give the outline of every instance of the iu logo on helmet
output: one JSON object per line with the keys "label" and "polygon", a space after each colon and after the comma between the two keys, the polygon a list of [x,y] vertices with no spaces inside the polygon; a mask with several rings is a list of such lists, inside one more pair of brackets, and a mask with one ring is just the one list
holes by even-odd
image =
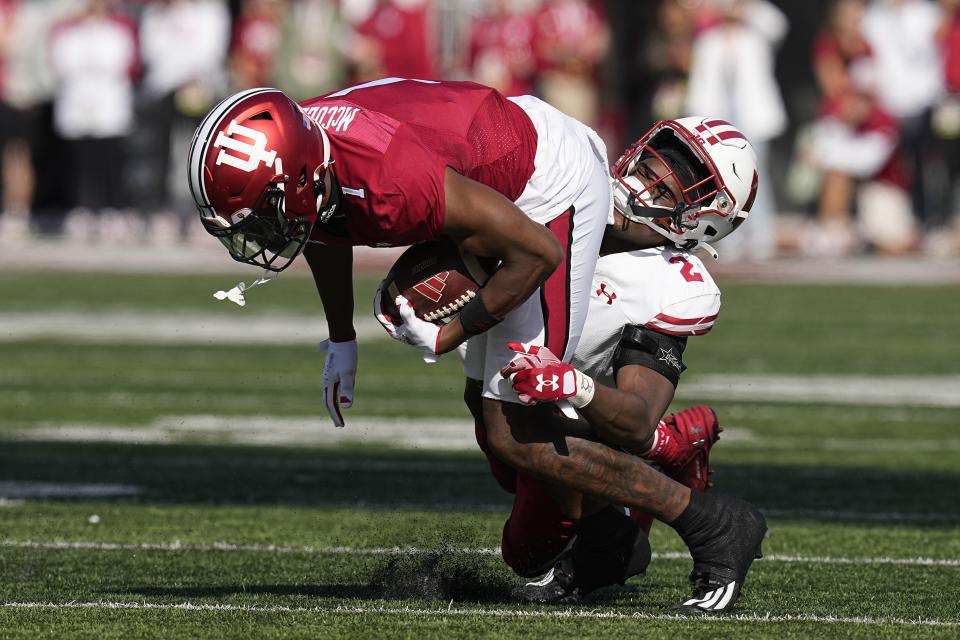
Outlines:
{"label": "iu logo on helmet", "polygon": [[446,281],[449,276],[449,271],[445,271],[431,277],[424,281],[413,286],[413,289],[425,297],[434,302],[440,302]]}
{"label": "iu logo on helmet", "polygon": [[[240,125],[232,120],[225,131],[219,131],[213,146],[221,149],[216,159],[216,165],[225,164],[246,172],[251,172],[257,169],[261,162],[269,166],[276,160],[277,152],[267,150],[267,136],[263,132]],[[240,136],[249,140],[249,143],[235,137]],[[227,150],[235,152],[241,155],[233,155]]]}

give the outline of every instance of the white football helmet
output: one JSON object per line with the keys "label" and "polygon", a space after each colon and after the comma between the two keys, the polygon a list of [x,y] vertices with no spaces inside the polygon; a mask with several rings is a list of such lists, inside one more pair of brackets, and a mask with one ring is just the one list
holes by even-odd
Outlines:
{"label": "white football helmet", "polygon": [[[670,240],[679,248],[692,251],[702,247],[716,257],[716,253],[708,243],[717,241],[733,232],[747,217],[756,195],[758,184],[756,152],[742,132],[725,120],[702,117],[685,117],[675,120],[660,120],[622,155],[613,168],[613,186],[615,207],[625,218],[647,225]],[[655,194],[665,180],[672,176],[680,187],[683,201],[672,209],[654,204]],[[650,158],[660,159],[669,171],[648,185],[636,173],[639,163]]]}

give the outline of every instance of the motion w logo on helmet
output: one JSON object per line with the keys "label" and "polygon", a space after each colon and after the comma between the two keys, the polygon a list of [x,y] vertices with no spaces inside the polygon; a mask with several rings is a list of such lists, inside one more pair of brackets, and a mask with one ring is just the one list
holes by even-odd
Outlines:
{"label": "motion w logo on helmet", "polygon": [[[273,164],[277,157],[277,151],[267,151],[267,137],[265,133],[239,124],[235,120],[230,122],[225,132],[220,130],[213,144],[214,148],[221,148],[216,160],[216,165],[225,164],[249,173],[257,169],[261,161],[268,166]],[[234,136],[240,136],[252,141],[248,143]],[[236,152],[242,156],[233,155],[227,152],[227,150]]]}
{"label": "motion w logo on helmet", "polygon": [[449,271],[443,271],[413,286],[414,290],[434,302],[440,302],[443,291],[450,273]]}

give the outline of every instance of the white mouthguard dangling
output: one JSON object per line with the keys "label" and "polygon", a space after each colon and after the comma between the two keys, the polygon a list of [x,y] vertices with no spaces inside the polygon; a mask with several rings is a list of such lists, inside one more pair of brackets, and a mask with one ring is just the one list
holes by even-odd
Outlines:
{"label": "white mouthguard dangling", "polygon": [[268,283],[274,279],[278,274],[269,270],[264,270],[262,274],[252,283],[248,286],[242,281],[228,291],[219,290],[214,293],[213,297],[218,300],[228,300],[242,307],[246,305],[245,292],[258,286]]}

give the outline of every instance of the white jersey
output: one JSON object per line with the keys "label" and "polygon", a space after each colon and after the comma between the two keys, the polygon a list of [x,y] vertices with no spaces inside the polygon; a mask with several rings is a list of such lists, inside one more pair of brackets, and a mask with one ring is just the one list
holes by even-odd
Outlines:
{"label": "white jersey", "polygon": [[611,214],[613,199],[605,147],[595,132],[544,102],[528,96],[511,98],[530,118],[538,135],[534,172],[515,204],[534,221],[544,225],[557,239],[563,249],[564,261],[535,292],[490,330],[470,338],[464,350],[464,370],[467,377],[484,380],[484,397],[519,403],[511,382],[500,375],[500,370],[517,355],[506,344],[513,341],[546,346],[565,362],[571,360],[584,330],[593,289],[592,280],[605,228]]}
{"label": "white jersey", "polygon": [[573,359],[573,365],[594,378],[611,375],[611,363],[623,329],[627,325],[644,326],[662,333],[679,336],[703,335],[711,330],[720,310],[720,291],[700,259],[686,252],[673,248],[662,247],[608,255],[600,258],[596,267],[585,329]]}

